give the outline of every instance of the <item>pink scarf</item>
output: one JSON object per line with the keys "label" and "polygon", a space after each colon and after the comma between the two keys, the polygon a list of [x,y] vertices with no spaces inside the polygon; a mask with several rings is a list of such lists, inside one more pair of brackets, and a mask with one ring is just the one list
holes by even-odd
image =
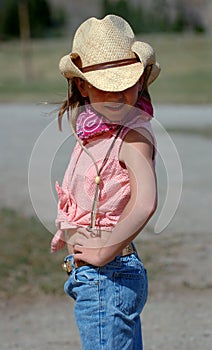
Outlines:
{"label": "pink scarf", "polygon": [[[82,140],[85,140],[89,138],[95,137],[109,131],[113,130],[117,130],[120,125],[116,123],[112,122],[108,120],[103,116],[96,112],[89,103],[85,103],[85,111],[79,114],[78,118],[77,119],[77,124],[76,129],[78,137]],[[144,111],[150,115],[152,116],[153,114],[153,108],[151,102],[143,97],[141,97],[137,102],[135,106],[137,108]]]}

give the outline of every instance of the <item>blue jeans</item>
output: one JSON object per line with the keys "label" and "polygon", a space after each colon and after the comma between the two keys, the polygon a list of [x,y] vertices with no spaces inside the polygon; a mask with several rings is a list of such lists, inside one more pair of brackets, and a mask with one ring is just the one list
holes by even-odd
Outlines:
{"label": "blue jeans", "polygon": [[75,305],[74,309],[76,321],[80,334],[83,350],[142,350],[142,336],[140,314],[147,300],[148,288],[148,283],[146,271],[141,261],[135,252],[132,254],[124,257],[118,256],[114,260],[103,267],[83,266],[79,268],[75,268],[73,262],[73,257],[71,254],[66,258],[72,262],[73,270],[64,286],[65,292],[75,300]]}

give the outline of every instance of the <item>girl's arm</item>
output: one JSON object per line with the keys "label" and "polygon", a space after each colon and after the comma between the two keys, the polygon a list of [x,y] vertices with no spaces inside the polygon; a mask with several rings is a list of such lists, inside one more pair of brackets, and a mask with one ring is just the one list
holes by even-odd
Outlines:
{"label": "girl's arm", "polygon": [[106,244],[101,248],[87,248],[82,245],[76,245],[74,248],[75,256],[74,254],[75,261],[82,260],[96,266],[102,266],[109,262],[122,251],[124,247],[134,239],[146,224],[155,211],[157,202],[157,189],[155,172],[152,157],[153,159],[153,146],[151,141],[149,131],[142,129],[138,130],[132,130],[128,132],[121,147],[119,159],[123,162],[128,169],[131,189],[131,196],[129,201],[122,213],[118,222],[114,228]]}

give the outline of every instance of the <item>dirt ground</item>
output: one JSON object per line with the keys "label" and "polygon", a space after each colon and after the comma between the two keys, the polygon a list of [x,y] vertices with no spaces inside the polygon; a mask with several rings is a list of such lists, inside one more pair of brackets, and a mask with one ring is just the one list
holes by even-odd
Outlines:
{"label": "dirt ground", "polygon": [[[149,298],[142,315],[144,346],[145,350],[159,349],[164,350],[207,350],[211,349],[212,339],[212,276],[211,272],[212,260],[212,234],[194,234],[186,235],[178,234],[174,237],[143,237],[145,244],[155,256],[153,262],[157,269],[155,277],[151,278]],[[38,296],[34,298],[16,298],[0,301],[0,308],[2,319],[0,327],[1,339],[0,350],[59,350],[81,349],[78,332],[75,323],[73,313],[73,302],[66,296],[54,296]]]}

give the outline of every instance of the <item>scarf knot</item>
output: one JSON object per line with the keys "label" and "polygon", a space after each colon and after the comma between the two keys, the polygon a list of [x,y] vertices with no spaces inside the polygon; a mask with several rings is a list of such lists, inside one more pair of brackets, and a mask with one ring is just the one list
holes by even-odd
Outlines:
{"label": "scarf knot", "polygon": [[[123,122],[119,123],[110,121],[93,109],[91,105],[87,101],[85,104],[85,110],[78,115],[76,128],[77,136],[82,140],[89,139],[100,135],[109,131],[116,131],[120,126]],[[135,107],[147,113],[149,117],[153,115],[153,110],[151,102],[142,96],[136,103]]]}

